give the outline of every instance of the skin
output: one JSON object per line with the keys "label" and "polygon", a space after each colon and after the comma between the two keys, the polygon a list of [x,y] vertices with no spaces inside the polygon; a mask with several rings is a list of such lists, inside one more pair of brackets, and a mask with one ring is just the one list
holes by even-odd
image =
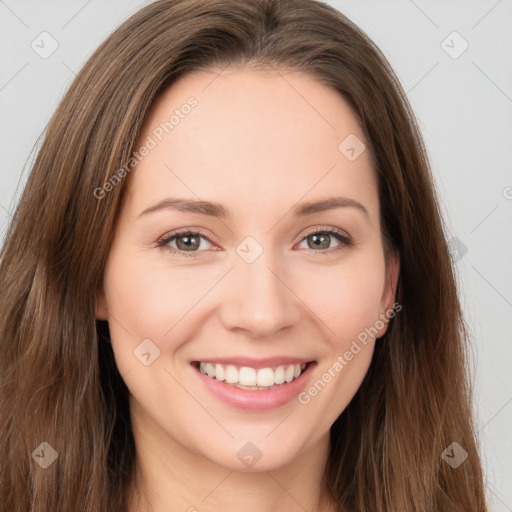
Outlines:
{"label": "skin", "polygon": [[[322,377],[364,329],[374,325],[393,305],[400,263],[392,257],[386,270],[380,225],[377,183],[369,149],[351,162],[337,147],[350,133],[365,141],[357,118],[338,93],[299,72],[231,68],[222,72],[196,72],[187,75],[159,96],[143,126],[137,146],[141,146],[154,129],[193,95],[199,103],[137,166],[128,177],[127,189],[97,303],[97,318],[108,320],[116,363],[129,391],[138,466],[147,490],[145,498],[133,487],[132,511],[238,511],[242,503],[245,512],[268,510],[333,510],[322,474],[329,454],[329,428],[352,399],[367,372],[375,345],[388,327],[384,325],[308,404],[295,400],[268,412],[241,411],[220,401],[205,388],[188,361],[227,356],[273,357],[282,354],[318,361],[307,387]],[[234,213],[232,218],[223,219],[166,209],[137,217],[142,211],[170,196],[219,202]],[[291,212],[296,203],[334,195],[349,197],[364,205],[369,215],[351,206],[333,209],[298,218]],[[210,238],[193,247],[198,257],[187,257],[183,237],[158,248],[159,238],[180,228],[200,229]],[[355,244],[336,250],[342,243],[332,236],[318,249],[307,233],[314,228],[337,228],[353,238]],[[143,339],[150,339],[162,352],[148,367],[141,363],[132,353]],[[255,239],[264,252],[250,265],[235,250],[248,235]],[[263,456],[253,467],[246,467],[236,455],[247,442],[252,442]],[[171,254],[170,246],[184,255]]]}

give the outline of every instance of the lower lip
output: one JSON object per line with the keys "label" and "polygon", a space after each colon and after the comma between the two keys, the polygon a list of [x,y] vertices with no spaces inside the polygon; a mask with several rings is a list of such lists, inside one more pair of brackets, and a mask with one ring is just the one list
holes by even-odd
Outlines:
{"label": "lower lip", "polygon": [[289,383],[285,383],[276,388],[268,390],[244,390],[209,377],[200,372],[196,367],[193,367],[195,372],[207,388],[211,392],[218,398],[229,405],[239,409],[257,412],[271,410],[284,405],[294,399],[304,388],[311,373],[317,362],[310,362],[300,376]]}

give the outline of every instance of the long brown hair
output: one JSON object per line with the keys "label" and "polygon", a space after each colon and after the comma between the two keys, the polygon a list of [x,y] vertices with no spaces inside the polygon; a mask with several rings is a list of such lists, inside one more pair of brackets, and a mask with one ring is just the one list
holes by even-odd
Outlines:
{"label": "long brown hair", "polygon": [[[365,34],[337,10],[314,0],[160,0],[146,6],[125,22],[97,49],[74,80],[47,127],[41,147],[7,233],[0,260],[0,440],[0,508],[2,512],[126,511],[126,490],[135,469],[135,450],[128,409],[128,390],[116,366],[109,340],[108,324],[95,319],[95,291],[100,287],[126,180],[122,179],[98,200],[96,194],[129,160],[142,124],[157,95],[187,72],[244,65],[304,71],[335,90],[350,104],[359,119],[374,160],[379,189],[382,225],[390,251],[397,252],[401,265],[396,300],[402,307],[375,348],[372,364],[358,392],[331,428],[331,449],[325,475],[339,511],[378,512],[481,512],[486,510],[483,476],[473,421],[466,334],[442,222],[424,144],[405,94],[387,61]],[[469,455],[456,469],[443,460],[442,452],[454,441]],[[58,459],[46,469],[37,464],[38,449],[54,455]]]}

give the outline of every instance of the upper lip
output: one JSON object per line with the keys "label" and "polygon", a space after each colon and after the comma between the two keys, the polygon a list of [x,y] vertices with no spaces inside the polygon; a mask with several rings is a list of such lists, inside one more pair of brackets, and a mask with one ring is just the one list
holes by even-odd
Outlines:
{"label": "upper lip", "polygon": [[208,362],[217,364],[232,365],[239,367],[249,367],[257,369],[259,368],[274,367],[296,364],[306,364],[314,361],[313,359],[301,358],[297,357],[279,356],[259,359],[239,356],[241,357],[217,357],[209,358],[207,357],[190,361],[191,363]]}

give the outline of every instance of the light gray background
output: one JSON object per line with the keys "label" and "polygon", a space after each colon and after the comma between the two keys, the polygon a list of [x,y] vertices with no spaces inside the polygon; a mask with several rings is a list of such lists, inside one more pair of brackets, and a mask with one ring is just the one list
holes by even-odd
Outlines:
{"label": "light gray background", "polygon": [[[492,509],[501,512],[512,511],[512,363],[512,276],[510,271],[512,256],[512,0],[451,1],[415,0],[330,0],[331,4],[363,28],[382,50],[398,74],[419,121],[429,153],[450,239],[459,239],[452,241],[464,312],[472,334],[476,414]],[[39,136],[75,74],[95,48],[126,18],[147,2],[132,0],[117,1],[85,0],[47,1],[0,0],[0,236],[4,236],[13,208],[28,174],[27,160]],[[45,60],[31,48],[31,43],[50,49],[50,40],[40,41],[45,30],[58,42],[58,48]],[[470,45],[465,52],[453,59],[464,47],[464,40]]]}

